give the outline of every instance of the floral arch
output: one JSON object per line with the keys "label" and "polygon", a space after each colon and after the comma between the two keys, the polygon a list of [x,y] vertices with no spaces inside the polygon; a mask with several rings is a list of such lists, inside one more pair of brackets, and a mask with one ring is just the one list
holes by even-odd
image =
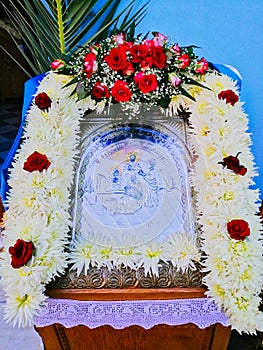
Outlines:
{"label": "floral arch", "polygon": [[[248,130],[248,120],[239,97],[239,90],[235,81],[213,69],[204,58],[198,60],[191,47],[180,47],[176,44],[170,44],[165,36],[155,32],[153,40],[126,42],[123,35],[114,36],[101,43],[82,50],[68,61],[58,60],[52,63],[53,72],[49,72],[39,84],[33,102],[28,111],[21,144],[13,161],[9,182],[8,207],[4,219],[4,251],[1,255],[1,283],[7,295],[5,318],[7,322],[24,327],[31,323],[45,301],[45,285],[58,275],[63,273],[69,261],[78,272],[86,271],[90,265],[109,266],[113,263],[136,267],[144,265],[147,273],[158,274],[158,264],[161,259],[170,261],[179,268],[186,269],[197,261],[201,261],[205,275],[203,282],[207,289],[207,294],[227,315],[233,328],[250,333],[262,329],[262,315],[258,310],[262,285],[262,242],[260,218],[257,214],[259,193],[251,188],[256,171],[253,156],[250,150],[251,140]],[[196,157],[190,183],[195,188],[196,221],[201,229],[197,234],[200,247],[190,235],[179,235],[169,238],[166,245],[145,247],[145,254],[141,252],[140,259],[135,261],[132,253],[125,251],[106,254],[96,246],[80,240],[68,250],[73,220],[69,212],[72,187],[76,173],[76,165],[79,156],[80,122],[88,117],[87,111],[95,111],[107,117],[107,111],[116,103],[120,103],[129,120],[140,118],[139,111],[143,104],[155,106],[172,121],[182,110],[187,113],[182,114],[190,146]]]}

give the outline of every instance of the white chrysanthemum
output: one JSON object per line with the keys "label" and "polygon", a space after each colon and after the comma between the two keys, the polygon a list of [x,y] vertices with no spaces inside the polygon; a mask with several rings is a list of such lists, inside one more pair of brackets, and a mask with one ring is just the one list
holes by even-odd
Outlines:
{"label": "white chrysanthemum", "polygon": [[140,259],[140,254],[139,250],[133,247],[129,247],[125,248],[117,248],[112,251],[111,256],[113,263],[113,265],[117,267],[123,265],[124,267],[128,267],[132,269],[137,269],[138,267],[138,263]]}
{"label": "white chrysanthemum", "polygon": [[163,254],[174,266],[183,271],[183,272],[189,268],[194,269],[196,268],[194,262],[200,262],[200,256],[199,249],[197,248],[195,239],[191,236],[187,234],[181,233],[176,233],[169,236],[167,240],[162,243]]}
{"label": "white chrysanthemum", "polygon": [[205,85],[211,89],[210,91],[208,90],[204,91],[208,94],[210,94],[212,89],[212,93],[217,94],[222,91],[227,90],[232,90],[237,94],[239,93],[238,90],[237,82],[232,80],[232,79],[227,76],[223,74],[220,74],[216,72],[212,72],[214,73],[207,74],[205,77]]}
{"label": "white chrysanthemum", "polygon": [[69,258],[69,263],[74,265],[72,265],[71,269],[73,270],[77,270],[77,275],[79,275],[83,272],[85,274],[87,274],[88,269],[89,271],[90,266],[95,266],[95,262],[96,258],[98,255],[99,251],[98,246],[95,245],[84,239],[77,239],[79,240],[75,242],[75,246],[71,249],[71,252]]}
{"label": "white chrysanthemum", "polygon": [[11,290],[16,289],[22,290],[26,288],[33,290],[38,285],[42,283],[41,276],[45,268],[46,267],[32,266],[24,266],[18,269],[12,269],[12,272],[7,266],[3,266],[0,268],[1,276],[3,279],[1,284],[4,289],[9,292]]}
{"label": "white chrysanthemum", "polygon": [[[21,146],[14,159],[9,182],[11,188],[8,202],[9,210],[6,215],[5,225],[7,237],[5,241],[7,248],[19,238],[33,242],[36,249],[34,255],[27,265],[17,270],[13,269],[10,264],[10,257],[7,253],[2,267],[3,287],[8,293],[7,315],[6,319],[10,322],[18,323],[21,327],[32,322],[32,318],[44,298],[42,286],[57,274],[62,273],[67,263],[64,248],[67,241],[67,233],[70,222],[68,211],[70,197],[68,189],[72,180],[73,168],[76,156],[78,152],[77,145],[80,114],[74,98],[67,98],[71,92],[69,88],[63,89],[63,82],[67,82],[69,78],[50,73],[43,79],[36,93],[45,92],[50,96],[52,103],[48,111],[42,111],[33,103],[27,115],[26,122],[26,127]],[[30,173],[23,170],[24,163],[29,155],[35,151],[45,154],[51,163],[49,169],[40,173],[36,172]],[[14,296],[12,290],[8,286],[16,284],[20,291]],[[14,313],[18,313],[17,317],[14,321]],[[30,292],[26,291],[30,285]]]}
{"label": "white chrysanthemum", "polygon": [[140,259],[139,265],[144,267],[145,273],[145,275],[150,274],[157,276],[159,275],[159,273],[158,269],[160,260],[164,260],[165,262],[165,255],[164,255],[162,250],[161,243],[157,242],[151,242],[146,245],[140,247],[141,253],[142,255]]}
{"label": "white chrysanthemum", "polygon": [[4,317],[7,323],[12,324],[14,328],[15,326],[22,327],[33,326],[33,318],[40,310],[47,297],[44,295],[42,286],[38,287],[35,287],[34,290],[28,288],[22,291],[16,288],[9,292],[6,302]]}

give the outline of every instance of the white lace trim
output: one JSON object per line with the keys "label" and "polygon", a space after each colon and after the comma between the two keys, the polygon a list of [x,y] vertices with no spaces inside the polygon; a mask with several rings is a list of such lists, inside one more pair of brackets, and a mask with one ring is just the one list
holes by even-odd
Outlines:
{"label": "white lace trim", "polygon": [[78,301],[70,299],[48,299],[39,316],[35,317],[34,324],[38,327],[43,327],[58,323],[68,328],[80,325],[84,325],[92,329],[100,326],[109,325],[116,329],[121,329],[135,325],[148,329],[160,324],[173,325],[173,326],[192,323],[203,329],[215,323],[220,323],[224,326],[229,325],[229,320],[215,305],[209,298],[195,298],[193,299],[155,300],[119,301]]}

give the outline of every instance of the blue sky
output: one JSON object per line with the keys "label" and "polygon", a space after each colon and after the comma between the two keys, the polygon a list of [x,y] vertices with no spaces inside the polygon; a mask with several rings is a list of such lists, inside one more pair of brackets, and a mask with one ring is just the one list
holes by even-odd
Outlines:
{"label": "blue sky", "polygon": [[[136,32],[145,34],[149,31],[158,31],[166,35],[173,41],[184,46],[193,44],[201,47],[195,51],[199,57],[204,56],[208,60],[214,63],[231,65],[237,68],[242,76],[241,100],[245,102],[244,109],[249,116],[250,132],[252,132],[252,139],[253,143],[252,150],[254,154],[256,165],[259,169],[260,176],[254,179],[261,192],[261,199],[263,192],[263,148],[260,143],[263,138],[263,110],[261,104],[263,89],[263,0],[189,0],[185,1],[179,0],[151,0],[148,6],[148,14],[138,27]],[[140,6],[146,1],[138,1]]]}

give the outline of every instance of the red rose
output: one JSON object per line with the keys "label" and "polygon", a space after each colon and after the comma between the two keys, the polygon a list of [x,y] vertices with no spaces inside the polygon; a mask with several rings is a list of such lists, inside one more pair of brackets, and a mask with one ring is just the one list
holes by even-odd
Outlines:
{"label": "red rose", "polygon": [[119,102],[126,102],[130,101],[131,96],[131,92],[128,86],[127,82],[121,81],[122,80],[117,80],[114,84],[111,90],[112,95],[118,103]]}
{"label": "red rose", "polygon": [[160,46],[153,48],[152,59],[153,57],[153,63],[157,68],[162,69],[165,67],[167,58],[162,47]]}
{"label": "red rose", "polygon": [[134,73],[134,68],[131,62],[127,62],[127,63],[123,71],[123,74],[126,76],[128,76]]}
{"label": "red rose", "polygon": [[219,162],[219,164],[221,164],[225,167],[226,167],[231,170],[236,174],[244,176],[246,174],[247,170],[248,169],[243,166],[244,165],[240,165],[240,162],[238,158],[236,157],[239,155],[235,156],[231,156],[230,154],[230,156],[223,158],[223,162]]}
{"label": "red rose", "polygon": [[29,172],[38,171],[42,172],[40,171],[46,170],[48,169],[51,163],[50,162],[46,156],[36,151],[30,155],[24,163],[24,165],[23,169]]}
{"label": "red rose", "polygon": [[131,42],[125,42],[127,41],[124,42],[119,44],[118,47],[120,48],[126,52],[130,50],[130,49],[133,45],[133,43]]}
{"label": "red rose", "polygon": [[86,55],[84,58],[84,71],[86,74],[87,78],[90,78],[93,73],[97,70],[97,61],[95,53],[91,52],[87,54]]}
{"label": "red rose", "polygon": [[250,235],[250,229],[248,224],[247,221],[246,221],[242,219],[234,219],[227,223],[227,229],[229,234],[232,239],[239,240],[243,240]]}
{"label": "red rose", "polygon": [[109,91],[107,86],[100,83],[101,82],[96,82],[96,83],[93,88],[91,92],[91,95],[95,98],[97,99],[108,98],[110,97]]}
{"label": "red rose", "polygon": [[232,106],[235,105],[235,104],[239,99],[238,95],[235,94],[234,91],[230,90],[224,90],[226,91],[222,91],[218,94],[218,98],[224,100],[226,100],[226,103],[230,103]]}
{"label": "red rose", "polygon": [[154,91],[158,86],[157,80],[155,75],[151,74],[144,74],[141,72],[139,72],[134,78],[134,80],[138,87],[142,92],[144,94]]}
{"label": "red rose", "polygon": [[112,69],[117,71],[125,69],[125,68],[127,64],[126,49],[121,47],[117,48],[114,48],[110,50],[109,55],[108,54],[105,58],[105,60]]}
{"label": "red rose", "polygon": [[189,54],[184,54],[178,57],[179,62],[178,67],[182,69],[184,69],[188,66],[190,65],[190,59],[188,55]]}
{"label": "red rose", "polygon": [[11,264],[13,268],[19,268],[23,266],[30,260],[35,249],[34,245],[31,241],[29,242],[25,241],[21,239],[18,239],[13,247],[9,247],[9,253],[12,257]]}
{"label": "red rose", "polygon": [[133,45],[130,50],[131,57],[131,61],[135,63],[139,63],[142,59],[148,55],[149,51],[147,46],[143,44],[138,44],[140,45]]}
{"label": "red rose", "polygon": [[140,63],[141,70],[144,71],[151,68],[153,64],[153,58],[149,56],[148,56],[144,58],[143,58]]}
{"label": "red rose", "polygon": [[49,110],[47,109],[51,107],[51,104],[52,102],[48,95],[44,92],[40,93],[35,97],[35,103],[41,111],[42,110]]}
{"label": "red rose", "polygon": [[58,70],[62,69],[65,65],[65,61],[64,61],[61,59],[56,59],[58,60],[53,60],[55,61],[51,62],[51,66],[52,70]]}
{"label": "red rose", "polygon": [[157,43],[152,39],[151,40],[147,39],[144,41],[144,46],[145,44],[150,52],[151,52],[152,48],[156,46],[160,46],[155,44]]}
{"label": "red rose", "polygon": [[209,66],[207,61],[203,58],[198,62],[197,63],[195,68],[195,72],[198,73],[203,74],[207,71]]}

